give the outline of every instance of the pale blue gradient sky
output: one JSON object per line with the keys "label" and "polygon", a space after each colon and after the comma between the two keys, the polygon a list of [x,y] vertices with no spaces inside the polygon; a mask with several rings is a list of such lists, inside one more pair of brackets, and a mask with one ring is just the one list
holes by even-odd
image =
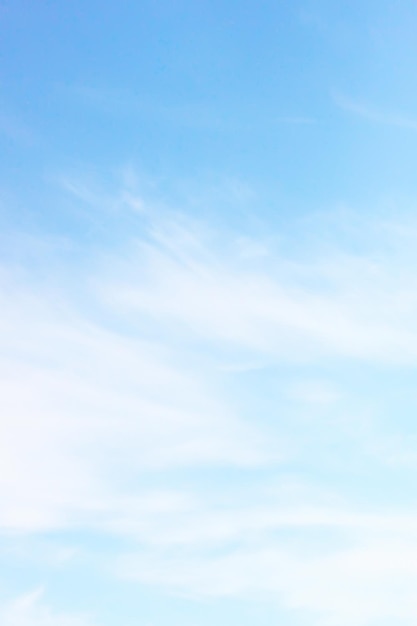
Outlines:
{"label": "pale blue gradient sky", "polygon": [[417,181],[415,170],[417,143],[417,7],[416,2],[295,0],[291,2],[202,1],[41,2],[14,0],[0,6],[0,475],[0,623],[5,626],[313,626],[414,626],[417,618],[417,504],[417,393],[414,374],[417,362]]}

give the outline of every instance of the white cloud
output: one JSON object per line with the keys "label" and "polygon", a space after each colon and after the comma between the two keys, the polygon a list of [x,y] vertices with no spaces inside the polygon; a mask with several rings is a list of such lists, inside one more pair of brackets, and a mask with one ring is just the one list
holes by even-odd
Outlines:
{"label": "white cloud", "polygon": [[[320,416],[320,411],[332,411],[332,428],[357,451],[395,462],[406,453],[401,439],[383,438],[359,416],[342,415],[349,428],[336,419],[341,400],[349,402],[340,380],[322,380],[308,367],[329,358],[329,363],[358,362],[412,366],[417,358],[417,281],[413,275],[414,243],[398,228],[388,253],[349,253],[338,250],[319,254],[305,248],[297,261],[283,257],[269,243],[239,236],[221,245],[212,231],[171,215],[169,219],[153,218],[145,236],[128,238],[119,249],[97,255],[82,271],[76,268],[68,284],[42,284],[27,267],[21,274],[4,264],[0,285],[0,391],[3,404],[0,423],[0,523],[2,528],[26,532],[78,528],[119,535],[132,542],[132,554],[117,560],[121,575],[181,592],[216,596],[271,595],[278,605],[308,611],[319,624],[368,624],[385,617],[412,622],[417,617],[414,598],[416,517],[413,513],[363,511],[344,501],[342,493],[321,504],[321,495],[289,489],[289,502],[263,489],[281,461],[290,458],[295,475],[298,467],[291,441],[283,455],[283,421],[277,418],[267,432],[262,390],[255,389],[260,407],[240,415],[229,382],[264,365],[303,364],[303,375],[292,374],[290,384],[280,386],[283,400]],[[52,612],[40,608],[37,594],[8,607],[6,626],[52,626]],[[249,480],[225,485],[219,473],[210,485],[192,474],[198,470],[225,468],[263,469]],[[313,435],[289,432],[297,445],[304,436],[315,458],[328,457],[332,439],[317,418]],[[58,616],[53,626],[74,623]],[[186,469],[180,481],[169,472]],[[388,239],[380,228],[382,250]],[[87,193],[83,200],[95,202]]]}
{"label": "white cloud", "polygon": [[18,597],[0,607],[0,619],[2,626],[91,626],[92,622],[87,616],[81,615],[69,615],[56,612],[42,602],[43,590],[38,589]]}
{"label": "white cloud", "polygon": [[[283,512],[234,511],[234,519],[223,520],[223,539],[227,537],[227,543],[218,543],[214,549],[210,549],[210,542],[218,529],[209,516],[207,523],[207,535],[199,537],[198,548],[191,551],[184,545],[181,549],[142,551],[137,555],[128,555],[119,561],[119,572],[121,576],[135,579],[141,582],[159,585],[171,591],[200,596],[246,598],[271,597],[280,607],[307,611],[309,623],[330,626],[330,624],[365,625],[388,619],[412,625],[417,617],[417,604],[415,598],[415,587],[417,583],[416,515],[394,516],[379,514],[344,513],[336,510],[313,509]],[[186,542],[187,527],[182,532]],[[247,528],[242,536],[242,523]]]}
{"label": "white cloud", "polygon": [[341,400],[342,396],[341,392],[334,386],[330,385],[326,380],[304,379],[296,382],[289,386],[287,392],[290,398],[306,404],[323,406],[332,405]]}
{"label": "white cloud", "polygon": [[348,112],[375,124],[379,124],[401,128],[408,130],[417,131],[417,119],[399,114],[385,111],[362,101],[356,100],[340,95],[335,95],[334,100],[339,107]]}
{"label": "white cloud", "polygon": [[[395,278],[388,258],[382,263],[365,255],[349,255],[340,251],[323,258],[315,257],[291,264],[283,257],[269,255],[262,265],[232,255],[230,251],[211,245],[197,232],[175,226],[156,231],[152,242],[138,241],[131,247],[119,269],[113,278],[105,277],[102,282],[102,293],[107,305],[141,324],[146,316],[187,340],[216,342],[211,346],[221,350],[226,346],[248,350],[278,360],[308,361],[324,355],[392,363],[409,363],[417,360],[417,330],[415,322],[417,303],[415,296],[416,281],[408,267],[400,267],[402,282]],[[408,272],[404,284],[404,269]]]}
{"label": "white cloud", "polygon": [[87,315],[54,291],[35,294],[32,287],[3,282],[0,298],[0,325],[2,331],[0,369],[2,408],[0,424],[0,523],[8,528],[35,529],[61,527],[81,520],[89,512],[104,511],[113,506],[118,485],[128,483],[137,472],[174,466],[235,465],[250,465],[264,462],[266,449],[254,428],[241,422],[211,384],[157,341],[151,341],[106,328],[105,323],[91,321]]}
{"label": "white cloud", "polygon": [[[37,529],[65,527],[102,516],[113,527],[135,526],[138,513],[128,525],[129,509],[142,511],[143,493],[132,485],[138,473],[175,467],[228,466],[254,466],[285,459],[279,427],[265,435],[256,423],[243,422],[224,392],[224,373],[246,368],[248,362],[310,361],[325,355],[391,362],[414,362],[417,357],[415,279],[404,271],[400,282],[392,280],[390,272],[365,256],[334,255],[332,259],[290,262],[262,247],[262,255],[249,255],[239,245],[221,249],[203,226],[193,227],[182,218],[153,219],[150,236],[129,243],[115,254],[95,258],[87,276],[78,276],[89,296],[82,303],[71,285],[40,286],[26,269],[26,276],[4,268],[0,289],[1,375],[2,412],[0,426],[0,522],[5,528]],[[335,402],[339,396],[326,382],[294,383],[287,393],[319,406]],[[370,432],[368,449],[390,450],[390,444]]]}

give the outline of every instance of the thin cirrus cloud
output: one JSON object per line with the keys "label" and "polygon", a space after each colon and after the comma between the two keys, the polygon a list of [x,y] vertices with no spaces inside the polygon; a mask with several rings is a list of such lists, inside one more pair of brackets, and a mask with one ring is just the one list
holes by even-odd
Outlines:
{"label": "thin cirrus cloud", "polygon": [[[329,541],[322,545],[322,553],[309,553],[307,542],[300,542],[298,549],[290,549],[286,543],[269,542],[220,555],[204,557],[189,557],[177,554],[162,561],[142,554],[136,558],[129,556],[119,564],[124,575],[149,584],[162,584],[171,589],[211,597],[257,597],[269,594],[281,605],[288,609],[308,612],[312,617],[310,623],[325,626],[336,623],[346,625],[354,623],[360,625],[387,619],[396,619],[405,624],[411,624],[417,615],[417,610],[414,591],[417,577],[413,539],[397,537],[393,539],[362,539],[354,545],[348,545],[335,550],[328,547]],[[401,603],[397,601],[400,588]]]}
{"label": "thin cirrus cloud", "polygon": [[43,601],[44,590],[40,588],[24,594],[12,599],[0,606],[0,615],[2,626],[93,626],[93,623],[88,616],[67,614],[55,611]]}
{"label": "thin cirrus cloud", "polygon": [[[40,282],[37,272],[3,262],[0,316],[2,331],[2,418],[0,490],[0,520],[3,530],[27,533],[87,530],[129,541],[129,553],[114,546],[105,550],[108,569],[122,580],[126,578],[175,593],[237,598],[267,594],[281,607],[310,612],[314,624],[365,624],[389,615],[401,620],[415,620],[415,513],[410,506],[386,507],[371,499],[366,507],[318,476],[307,482],[303,477],[306,462],[318,467],[327,461],[340,472],[350,472],[350,462],[366,458],[378,472],[386,463],[398,463],[409,454],[398,437],[390,439],[376,419],[367,424],[350,399],[343,370],[330,380],[316,376],[315,365],[328,359],[340,367],[347,362],[407,369],[417,361],[415,278],[411,267],[415,255],[407,221],[392,224],[361,222],[362,252],[334,238],[325,252],[314,252],[314,235],[305,227],[300,255],[286,256],[276,242],[241,236],[218,237],[212,225],[197,224],[175,212],[159,212],[124,188],[114,197],[131,199],[121,209],[134,212],[142,227],[110,249],[98,246],[86,265],[71,265],[71,280]],[[251,382],[256,403],[243,409],[238,396],[247,392],[239,377],[284,365],[303,370],[274,394],[307,417],[296,426],[286,424],[283,409],[273,420],[275,399],[266,407],[261,389]],[[7,607],[4,618],[26,626],[74,625],[79,618],[53,617],[35,595]],[[199,481],[199,471],[226,471],[235,468],[252,477],[252,487],[214,478],[210,487]],[[79,201],[101,205],[89,188],[74,184],[65,189]],[[300,478],[277,491],[266,486],[287,472]],[[45,263],[60,252],[54,247],[36,246]],[[401,607],[391,590],[397,583],[403,587]],[[331,447],[342,440],[336,465]],[[102,219],[115,219],[111,211]],[[109,207],[114,201],[105,195]]]}
{"label": "thin cirrus cloud", "polygon": [[333,99],[337,106],[346,112],[375,124],[391,126],[413,131],[417,131],[417,119],[381,109],[363,101],[354,99],[339,94],[335,94]]}
{"label": "thin cirrus cloud", "polygon": [[181,370],[158,344],[112,332],[84,318],[61,301],[58,305],[53,293],[40,295],[25,287],[10,290],[3,285],[1,324],[3,329],[2,390],[3,415],[1,445],[1,480],[2,500],[0,518],[5,528],[41,529],[67,526],[75,515],[75,522],[89,511],[106,510],[113,498],[108,494],[107,459],[112,458],[113,476],[148,468],[213,464],[251,465],[264,462],[261,439],[257,444],[251,428],[241,423],[221,399],[216,399],[197,374]]}
{"label": "thin cirrus cloud", "polygon": [[[413,312],[416,306],[413,274],[401,266],[402,282],[397,281],[394,269],[377,255],[356,254],[338,250],[323,258],[294,260],[290,262],[279,254],[261,252],[264,263],[250,265],[241,250],[236,253],[211,247],[192,229],[184,229],[183,225],[169,223],[153,229],[151,242],[137,240],[129,247],[127,261],[113,260],[116,266],[119,262],[120,273],[102,282],[101,291],[107,305],[129,315],[147,316],[178,328],[187,328],[187,337],[192,331],[196,340],[224,342],[278,359],[310,359],[322,354],[391,362],[413,362],[417,355],[417,346]],[[396,264],[404,262],[398,256],[401,245],[400,239],[394,237],[392,255]],[[382,248],[386,243],[387,233],[381,228]]]}
{"label": "thin cirrus cloud", "polygon": [[0,132],[5,164],[0,196],[0,626],[270,626],[415,626],[417,619],[416,392],[417,336],[417,226],[412,152],[416,137],[414,59],[417,18],[415,3],[315,2],[301,9],[294,3],[149,2],[107,3],[75,1],[65,3],[9,3],[0,21],[7,68],[2,73]]}
{"label": "thin cirrus cloud", "polygon": [[[89,107],[101,113],[124,117],[145,118],[153,121],[157,120],[165,124],[182,126],[198,130],[209,130],[213,132],[246,131],[254,127],[253,112],[250,107],[245,111],[241,111],[242,119],[238,120],[232,110],[226,110],[221,116],[213,114],[210,98],[191,100],[185,104],[175,104],[175,100],[168,103],[161,103],[161,98],[152,93],[140,94],[127,90],[110,89],[92,85],[63,85],[60,90],[65,99],[73,100],[81,105]],[[283,125],[297,126],[314,125],[318,120],[311,115],[286,113],[278,114],[273,114],[267,109],[264,114],[263,125],[270,130]],[[261,122],[257,117],[256,125],[259,129]]]}

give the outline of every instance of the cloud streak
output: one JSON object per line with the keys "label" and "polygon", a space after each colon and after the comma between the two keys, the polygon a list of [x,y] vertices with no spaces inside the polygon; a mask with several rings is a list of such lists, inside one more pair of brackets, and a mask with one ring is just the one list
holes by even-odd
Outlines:
{"label": "cloud streak", "polygon": [[[212,225],[193,222],[178,213],[156,210],[130,188],[118,190],[115,198],[130,197],[116,217],[129,210],[141,224],[110,248],[99,246],[82,262],[41,280],[39,269],[61,260],[59,246],[37,246],[38,270],[3,259],[0,286],[1,359],[0,516],[1,531],[27,537],[38,533],[95,532],[110,540],[101,557],[108,571],[169,592],[215,597],[268,596],[286,610],[305,611],[318,625],[365,624],[391,616],[406,624],[415,621],[414,587],[417,577],[415,565],[416,513],[409,501],[389,506],[353,480],[349,494],[344,481],[356,464],[367,463],[379,482],[386,467],[414,466],[413,446],[404,444],[408,420],[385,423],[377,401],[389,399],[386,381],[377,371],[409,371],[417,360],[417,307],[412,222],[360,223],[362,247],[330,235],[331,245],[318,250],[308,224],[299,223],[300,253],[289,257],[273,239],[251,238],[240,233],[220,234]],[[40,598],[35,594],[5,609],[5,620],[15,619],[18,626],[52,626],[52,612],[38,608]],[[375,372],[374,388],[366,396],[368,406],[349,384],[349,367]],[[102,199],[111,207],[115,199],[75,183],[64,188],[78,201],[97,209]],[[403,586],[401,607],[390,590],[395,584]],[[57,616],[58,626],[78,624]],[[113,211],[103,212],[103,221],[115,219]]]}
{"label": "cloud streak", "polygon": [[[378,261],[365,256],[338,252],[328,257],[289,263],[284,257],[267,255],[264,266],[250,265],[237,254],[207,246],[192,229],[188,231],[168,225],[167,230],[154,233],[154,241],[137,241],[130,248],[128,261],[120,266],[120,273],[114,281],[108,279],[102,289],[106,304],[127,315],[148,317],[172,326],[176,331],[187,328],[187,337],[192,331],[195,340],[223,342],[280,360],[311,360],[323,354],[363,360],[412,363],[417,357],[417,337],[413,314],[417,304],[413,295],[415,282],[411,272],[407,277],[408,285],[398,285],[392,271]],[[309,285],[312,281],[316,286],[313,290]]]}
{"label": "cloud streak", "polygon": [[43,590],[38,588],[37,590],[24,594],[12,600],[0,607],[0,611],[1,623],[5,626],[92,626],[93,622],[86,616],[69,615],[56,612],[42,602]]}
{"label": "cloud streak", "polygon": [[417,119],[416,119],[399,114],[387,112],[364,102],[348,98],[337,94],[334,98],[335,103],[343,110],[349,113],[375,124],[396,127],[408,130],[417,131]]}

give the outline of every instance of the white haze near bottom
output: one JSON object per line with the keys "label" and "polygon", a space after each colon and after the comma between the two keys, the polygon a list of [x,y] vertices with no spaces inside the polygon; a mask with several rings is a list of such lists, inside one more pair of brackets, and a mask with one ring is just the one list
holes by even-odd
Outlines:
{"label": "white haze near bottom", "polygon": [[[106,566],[116,579],[134,581],[166,591],[196,597],[269,598],[278,610],[300,611],[300,623],[355,626],[380,623],[415,624],[417,617],[417,512],[406,484],[394,502],[361,490],[361,468],[371,468],[375,494],[383,492],[386,471],[416,473],[417,456],[412,433],[415,410],[400,401],[394,414],[379,416],[378,409],[393,392],[386,383],[403,371],[409,377],[417,361],[417,285],[415,239],[417,224],[408,218],[363,220],[350,216],[315,216],[316,242],[304,224],[298,253],[284,254],[279,237],[256,238],[234,232],[218,237],[214,227],[171,214],[149,218],[144,236],[127,236],[117,249],[98,248],[83,266],[62,260],[55,244],[37,245],[37,264],[51,269],[42,275],[23,259],[18,263],[3,259],[0,275],[0,315],[1,343],[0,524],[4,533],[28,537],[61,535],[64,553],[67,531],[86,531],[125,539],[124,548],[105,555]],[[3,626],[100,626],[100,614],[69,615],[49,607],[48,589],[36,588],[4,600],[0,613]],[[353,369],[362,367],[373,373],[376,384],[355,400],[349,381]],[[265,399],[261,379],[276,371],[276,394]],[[319,230],[339,221],[321,245]],[[63,561],[77,560],[78,551],[67,551]],[[199,475],[214,472],[209,488]],[[253,401],[245,408],[239,396],[249,394]],[[226,480],[231,469],[238,477],[231,487]],[[413,396],[413,383],[406,377],[408,397]]]}

